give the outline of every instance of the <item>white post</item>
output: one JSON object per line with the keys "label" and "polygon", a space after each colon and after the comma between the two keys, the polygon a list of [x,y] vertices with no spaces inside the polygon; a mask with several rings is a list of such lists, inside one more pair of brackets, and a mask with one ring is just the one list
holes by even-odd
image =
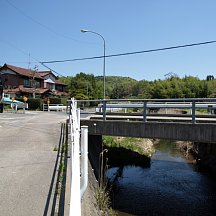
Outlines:
{"label": "white post", "polygon": [[72,105],[71,112],[72,116],[71,117],[71,185],[70,202],[70,206],[69,215],[72,216],[81,216],[81,206],[80,187],[80,154],[79,156],[80,150],[80,133],[79,124],[76,120],[81,119],[77,117],[77,108],[74,100],[75,99],[71,100]]}
{"label": "white post", "polygon": [[81,198],[83,197],[85,190],[86,192],[88,181],[88,126],[82,126],[81,129]]}
{"label": "white post", "polygon": [[78,109],[80,108],[76,109],[76,113],[77,117],[78,128],[80,128],[80,109]]}
{"label": "white post", "polygon": [[13,114],[14,112],[14,105],[13,100],[11,104],[12,112]]}

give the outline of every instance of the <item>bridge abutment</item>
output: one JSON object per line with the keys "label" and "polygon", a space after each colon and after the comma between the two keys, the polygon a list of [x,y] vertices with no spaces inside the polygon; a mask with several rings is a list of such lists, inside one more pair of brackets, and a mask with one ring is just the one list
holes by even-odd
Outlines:
{"label": "bridge abutment", "polygon": [[194,142],[193,145],[193,149],[196,155],[196,157],[199,167],[200,170],[203,171],[207,172],[211,174],[216,175],[216,143],[208,143],[198,142]]}
{"label": "bridge abutment", "polygon": [[89,155],[89,159],[92,167],[94,171],[95,176],[97,179],[98,181],[99,177],[100,159],[100,155],[102,151],[102,135],[89,135],[88,140],[89,140],[88,145]]}

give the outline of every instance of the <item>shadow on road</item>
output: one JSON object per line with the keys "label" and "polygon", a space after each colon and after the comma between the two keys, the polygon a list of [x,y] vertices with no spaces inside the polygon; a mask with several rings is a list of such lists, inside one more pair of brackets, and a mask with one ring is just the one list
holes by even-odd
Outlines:
{"label": "shadow on road", "polygon": [[[58,151],[52,177],[48,194],[47,198],[43,215],[45,216],[48,215],[64,215],[65,195],[66,175],[67,166],[68,150],[68,144],[67,140],[68,134],[68,128],[67,124],[63,123],[61,125],[61,130],[58,147],[57,150]],[[53,195],[54,193],[53,198],[52,197],[52,193]]]}

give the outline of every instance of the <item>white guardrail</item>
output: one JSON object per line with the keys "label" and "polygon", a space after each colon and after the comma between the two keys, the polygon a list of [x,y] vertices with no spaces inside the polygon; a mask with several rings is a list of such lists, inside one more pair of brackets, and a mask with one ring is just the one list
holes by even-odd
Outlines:
{"label": "white guardrail", "polygon": [[67,106],[65,106],[62,104],[43,104],[43,111],[66,111],[67,110]]}
{"label": "white guardrail", "polygon": [[69,122],[70,128],[70,138],[71,142],[70,155],[71,155],[70,160],[71,158],[70,165],[71,171],[70,198],[70,203],[69,216],[81,216],[81,200],[84,193],[87,187],[88,177],[88,127],[86,126],[82,126],[81,129],[81,135],[80,132],[80,109],[77,108],[77,102],[73,99],[71,99],[70,104]]}
{"label": "white guardrail", "polygon": [[114,109],[120,109],[118,110],[125,108],[125,109],[130,108],[140,108],[144,111],[141,113],[140,111],[140,113],[143,117],[143,121],[145,122],[147,121],[147,117],[149,114],[149,109],[161,109],[159,108],[168,109],[190,109],[191,122],[194,124],[196,123],[196,109],[207,109],[209,113],[213,114],[214,116],[216,113],[216,98],[177,98],[175,99],[110,99],[102,100],[104,99],[98,100],[77,100],[78,104],[82,107],[83,111],[85,107],[84,104],[89,104],[89,109],[95,107],[95,113],[98,112],[102,114],[103,114],[103,120],[106,120],[106,114]]}

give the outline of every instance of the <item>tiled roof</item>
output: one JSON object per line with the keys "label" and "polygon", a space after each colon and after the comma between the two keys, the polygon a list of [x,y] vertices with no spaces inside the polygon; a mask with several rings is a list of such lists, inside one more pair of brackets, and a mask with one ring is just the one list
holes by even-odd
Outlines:
{"label": "tiled roof", "polygon": [[52,71],[39,71],[40,76],[42,77],[46,76],[50,74],[54,76],[56,80],[57,78],[58,77],[54,74],[53,73]]}
{"label": "tiled roof", "polygon": [[38,72],[33,71],[35,70],[27,69],[23,68],[14,66],[12,65],[6,64],[1,68],[7,68],[15,72],[20,75],[29,77],[33,77],[34,76],[36,78],[43,79]]}
{"label": "tiled roof", "polygon": [[63,85],[66,86],[68,85],[58,80],[57,81],[56,79],[55,84],[59,85]]}
{"label": "tiled roof", "polygon": [[[52,74],[57,80],[57,77],[50,71],[37,71],[37,72],[33,70],[19,67],[7,64],[3,64],[5,65],[1,68],[0,66],[0,70],[5,69],[3,68],[8,69],[9,69],[22,76],[26,76],[30,78],[32,78],[34,76],[36,78],[45,80],[44,79],[44,77],[47,75]],[[57,81],[56,79],[55,84],[60,85],[67,86],[67,84],[65,84],[62,82],[58,80]]]}
{"label": "tiled roof", "polygon": [[18,92],[27,93],[31,93],[31,94],[35,91],[36,94],[42,94],[48,91],[50,91],[49,89],[45,88],[35,88],[37,89],[31,88],[26,88],[22,86],[17,87],[19,88],[9,89],[4,89],[4,93],[20,93]]}
{"label": "tiled roof", "polygon": [[[40,76],[43,77],[48,75],[51,74],[56,78],[58,78],[50,71],[39,71]],[[63,85],[66,86],[68,85],[58,80],[55,80],[55,84],[59,85]]]}
{"label": "tiled roof", "polygon": [[39,71],[40,76],[43,77],[50,74],[52,72],[48,71]]}

